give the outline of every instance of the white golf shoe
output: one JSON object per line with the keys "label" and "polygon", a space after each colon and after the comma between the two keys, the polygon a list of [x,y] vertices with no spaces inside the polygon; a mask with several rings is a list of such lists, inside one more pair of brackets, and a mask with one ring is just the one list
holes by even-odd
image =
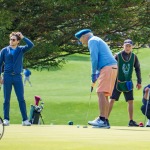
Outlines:
{"label": "white golf shoe", "polygon": [[9,120],[5,119],[3,121],[3,125],[5,126],[9,126],[10,122]]}
{"label": "white golf shoe", "polygon": [[22,125],[25,126],[31,126],[31,123],[27,120],[26,120],[22,122]]}
{"label": "white golf shoe", "polygon": [[88,121],[88,124],[93,126],[93,128],[107,128],[107,129],[111,127],[109,125],[108,127],[106,121],[102,121],[99,117],[97,118],[96,119],[92,121]]}
{"label": "white golf shoe", "polygon": [[149,118],[146,124],[146,127],[150,127],[150,120]]}

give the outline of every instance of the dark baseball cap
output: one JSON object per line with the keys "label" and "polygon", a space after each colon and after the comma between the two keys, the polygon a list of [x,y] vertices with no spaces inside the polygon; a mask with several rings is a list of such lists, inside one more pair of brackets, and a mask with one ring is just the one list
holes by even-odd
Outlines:
{"label": "dark baseball cap", "polygon": [[133,45],[133,44],[132,40],[128,39],[124,41],[124,44],[128,44]]}

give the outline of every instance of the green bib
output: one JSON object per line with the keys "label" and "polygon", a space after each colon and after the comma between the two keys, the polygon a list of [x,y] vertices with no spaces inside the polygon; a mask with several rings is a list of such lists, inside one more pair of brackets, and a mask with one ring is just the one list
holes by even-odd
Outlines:
{"label": "green bib", "polygon": [[125,61],[123,58],[121,53],[119,53],[118,56],[118,71],[117,82],[116,87],[118,91],[123,92],[128,92],[132,90],[133,89],[132,76],[133,68],[134,64],[135,56],[132,52],[131,55],[128,61]]}

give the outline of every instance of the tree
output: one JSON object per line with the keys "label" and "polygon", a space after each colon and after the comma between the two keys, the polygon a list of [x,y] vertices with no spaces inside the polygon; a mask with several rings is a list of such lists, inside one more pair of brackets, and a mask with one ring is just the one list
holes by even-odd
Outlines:
{"label": "tree", "polygon": [[0,3],[1,8],[0,13],[0,27],[1,47],[7,44],[8,38],[8,34],[12,31],[21,31],[25,35],[34,41],[35,46],[33,50],[26,55],[24,60],[26,67],[41,68],[45,67],[48,68],[52,66],[59,66],[63,61],[65,63],[64,56],[69,55],[75,53],[84,53],[89,54],[87,48],[83,48],[74,37],[74,34],[79,30],[85,28],[89,28],[97,35],[101,37],[108,42],[113,50],[121,46],[123,40],[127,38],[131,38],[135,42],[142,44],[146,43],[150,43],[150,37],[148,36],[150,32],[149,25],[150,23],[149,2],[142,0],[93,0],[89,1],[85,0],[38,0],[19,0],[7,1],[1,0]]}

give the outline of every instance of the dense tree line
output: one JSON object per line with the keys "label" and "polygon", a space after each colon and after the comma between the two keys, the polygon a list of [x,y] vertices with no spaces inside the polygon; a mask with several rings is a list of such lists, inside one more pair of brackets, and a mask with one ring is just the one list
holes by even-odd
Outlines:
{"label": "dense tree line", "polygon": [[84,53],[88,54],[87,48],[82,47],[74,37],[74,34],[79,30],[85,28],[89,28],[93,31],[95,35],[99,36],[108,42],[112,50],[114,50],[122,45],[123,40],[127,38],[131,38],[137,45],[141,45],[146,43],[150,43],[150,26],[149,28],[150,20],[150,2],[147,0],[90,0],[92,1],[84,0],[12,0],[0,0],[0,46],[1,48],[8,45],[8,36],[10,32],[15,31],[20,31],[34,42],[35,45],[34,49],[25,56],[24,60],[27,67],[33,67],[33,68],[57,66],[64,62],[63,57],[74,53]]}

